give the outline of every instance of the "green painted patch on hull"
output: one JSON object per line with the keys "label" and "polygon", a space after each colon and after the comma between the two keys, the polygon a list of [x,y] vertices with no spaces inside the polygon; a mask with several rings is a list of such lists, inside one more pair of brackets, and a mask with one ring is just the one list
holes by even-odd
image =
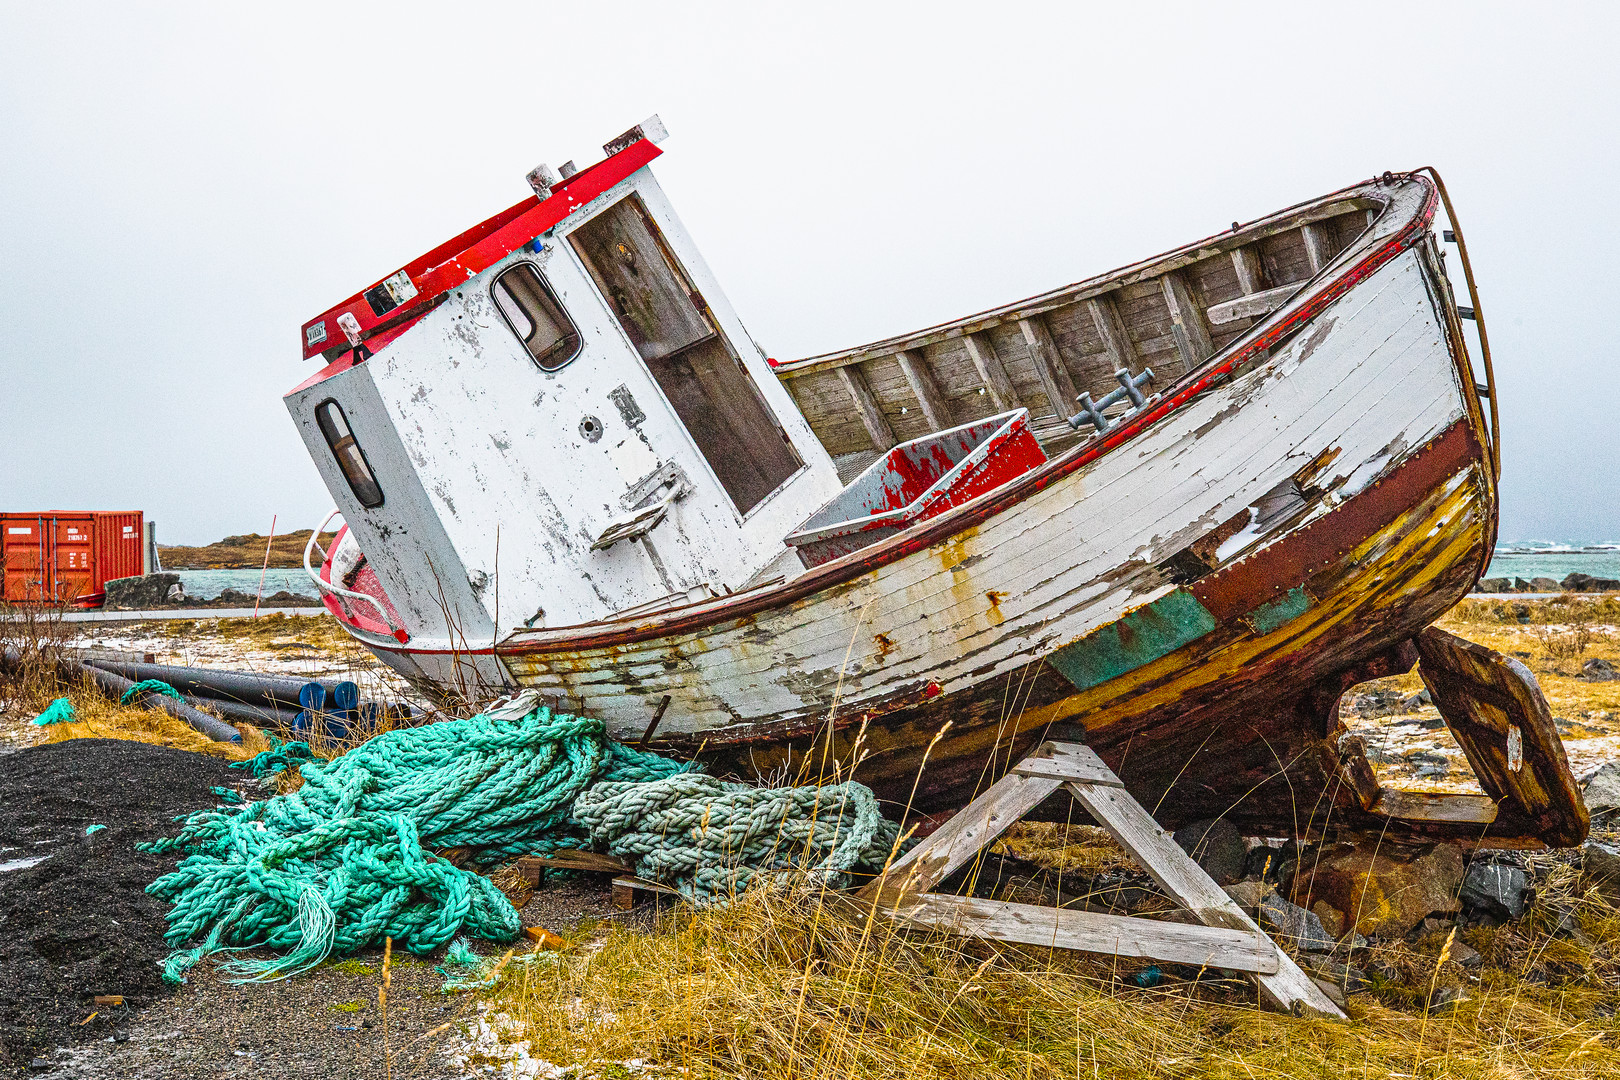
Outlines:
{"label": "green painted patch on hull", "polygon": [[1080,690],[1089,689],[1160,658],[1213,631],[1217,627],[1214,617],[1189,591],[1177,589],[1047,656],[1048,663]]}
{"label": "green painted patch on hull", "polygon": [[1283,596],[1260,606],[1251,611],[1245,618],[1258,634],[1268,634],[1303,614],[1311,607],[1311,599],[1301,587],[1295,587]]}

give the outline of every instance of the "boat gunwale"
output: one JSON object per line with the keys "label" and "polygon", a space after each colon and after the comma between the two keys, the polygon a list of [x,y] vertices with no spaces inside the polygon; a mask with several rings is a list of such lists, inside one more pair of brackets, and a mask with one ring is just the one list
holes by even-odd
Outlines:
{"label": "boat gunwale", "polygon": [[[1439,205],[1436,185],[1417,173],[1400,173],[1393,179],[1420,184],[1425,192],[1409,220],[1383,242],[1330,276],[1303,283],[1299,294],[1138,411],[1101,436],[1094,435],[1020,477],[930,521],[780,583],[734,593],[726,597],[668,609],[653,619],[606,619],[571,626],[515,629],[493,648],[497,656],[551,654],[632,643],[693,632],[792,603],[909,556],[993,517],[1126,443],[1310,321],[1366,277],[1418,243]],[[1314,201],[1321,202],[1367,185],[1361,183]]]}

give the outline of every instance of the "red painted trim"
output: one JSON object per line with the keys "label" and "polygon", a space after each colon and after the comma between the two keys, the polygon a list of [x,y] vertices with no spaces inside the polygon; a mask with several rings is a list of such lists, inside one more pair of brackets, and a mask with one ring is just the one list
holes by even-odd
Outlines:
{"label": "red painted trim", "polygon": [[1422,184],[1428,189],[1423,205],[1397,234],[1319,288],[1305,303],[1237,351],[1186,375],[1153,405],[1115,426],[1102,439],[1095,436],[1005,486],[943,514],[925,524],[810,570],[780,588],[756,590],[640,623],[619,621],[582,624],[566,637],[530,641],[509,639],[497,647],[498,656],[540,655],[637,642],[693,631],[782,606],[855,578],[935,544],[996,515],[1116,449],[1218,383],[1247,362],[1320,314],[1326,307],[1421,239],[1437,208],[1438,198],[1433,182],[1418,175],[1402,175],[1400,179]]}
{"label": "red painted trim", "polygon": [[[650,140],[643,139],[557,184],[546,200],[525,199],[402,267],[419,292],[409,303],[411,307],[422,307],[429,300],[459,285],[547,231],[587,203],[642,168],[662,153]],[[390,274],[303,324],[299,332],[305,360],[345,341],[336,319],[346,312],[354,314],[363,332],[399,315],[399,309],[375,316],[363,294],[394,275]],[[324,320],[327,337],[313,346],[308,344],[307,328]]]}

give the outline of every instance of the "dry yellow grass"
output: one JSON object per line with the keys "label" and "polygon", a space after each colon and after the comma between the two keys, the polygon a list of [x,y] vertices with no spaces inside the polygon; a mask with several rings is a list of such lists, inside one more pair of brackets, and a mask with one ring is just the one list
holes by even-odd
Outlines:
{"label": "dry yellow grass", "polygon": [[[1434,1014],[1398,1006],[1400,992],[1356,995],[1348,1023],[1288,1018],[1258,1010],[1251,990],[1232,982],[1209,985],[1174,979],[1152,990],[1133,989],[1120,979],[1142,966],[1048,950],[1004,946],[941,935],[909,935],[816,905],[755,893],[727,910],[668,915],[653,934],[617,928],[552,965],[515,970],[492,994],[494,1004],[518,1020],[535,1056],[562,1066],[585,1065],[584,1075],[614,1075],[603,1063],[636,1059],[692,1077],[833,1078],[1280,1077],[1620,1077],[1620,1025],[1614,1017],[1615,993],[1587,981],[1555,989],[1526,982],[1513,970],[1490,969],[1461,1003]],[[1498,929],[1505,965],[1552,948],[1530,928],[1508,946],[1517,929]],[[1409,961],[1426,987],[1440,946],[1429,955],[1414,951]],[[1439,980],[1442,985],[1460,970],[1448,962]]]}

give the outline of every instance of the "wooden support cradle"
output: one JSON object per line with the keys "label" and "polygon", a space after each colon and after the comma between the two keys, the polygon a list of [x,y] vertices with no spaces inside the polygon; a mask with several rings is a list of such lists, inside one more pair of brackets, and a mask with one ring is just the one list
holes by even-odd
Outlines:
{"label": "wooden support cradle", "polygon": [[[1344,1018],[1344,1014],[1123,788],[1121,781],[1091,749],[1078,743],[1047,742],[861,891],[859,897],[900,922],[991,939],[1242,971],[1257,982],[1263,1002],[1285,1012]],[[1172,898],[1203,924],[1192,925],[934,893],[930,891],[1061,786],[1066,788]]]}

